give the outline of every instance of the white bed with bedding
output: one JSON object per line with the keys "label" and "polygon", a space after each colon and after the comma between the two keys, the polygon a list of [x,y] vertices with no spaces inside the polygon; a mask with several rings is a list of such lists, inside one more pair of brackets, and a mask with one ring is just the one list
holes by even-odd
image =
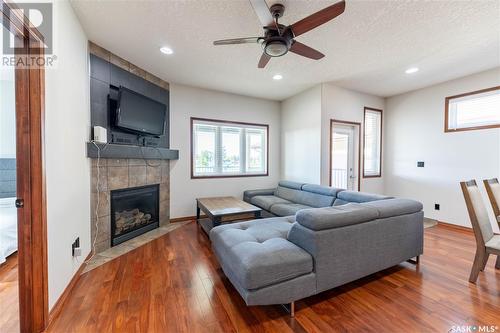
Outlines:
{"label": "white bed with bedding", "polygon": [[18,244],[17,223],[17,212],[15,206],[15,198],[0,198],[0,264],[6,261],[6,257],[17,251]]}

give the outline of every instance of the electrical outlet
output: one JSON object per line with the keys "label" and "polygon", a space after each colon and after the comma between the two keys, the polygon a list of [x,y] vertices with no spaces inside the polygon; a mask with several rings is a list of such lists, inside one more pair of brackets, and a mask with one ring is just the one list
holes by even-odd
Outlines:
{"label": "electrical outlet", "polygon": [[435,206],[435,210],[440,210],[440,204],[437,204],[436,202]]}
{"label": "electrical outlet", "polygon": [[73,241],[72,248],[72,256],[74,257],[80,255],[81,255],[81,250],[80,250],[80,254],[76,254],[75,249],[80,249],[80,246],[79,238],[78,236],[74,242]]}
{"label": "electrical outlet", "polygon": [[424,167],[425,165],[426,164],[422,161],[418,161],[417,163],[417,167]]}

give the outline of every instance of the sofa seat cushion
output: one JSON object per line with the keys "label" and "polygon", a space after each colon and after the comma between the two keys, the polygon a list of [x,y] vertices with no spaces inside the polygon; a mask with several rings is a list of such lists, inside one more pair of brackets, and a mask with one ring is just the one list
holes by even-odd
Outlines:
{"label": "sofa seat cushion", "polygon": [[255,205],[266,210],[270,211],[271,206],[275,204],[282,203],[293,203],[288,200],[272,195],[259,195],[251,198],[250,202]]}
{"label": "sofa seat cushion", "polygon": [[239,285],[248,290],[257,289],[313,272],[313,259],[307,252],[286,239],[288,232],[292,225],[290,218],[271,218],[266,219],[224,225],[213,228],[210,233],[213,248],[222,266],[228,268]]}
{"label": "sofa seat cushion", "polygon": [[350,203],[342,206],[311,209],[302,210],[297,212],[296,219],[299,224],[309,229],[316,230],[316,231],[321,230],[344,227],[350,225],[357,224],[377,219],[379,216],[377,209],[355,203]]}
{"label": "sofa seat cushion", "polygon": [[310,206],[299,204],[276,204],[271,207],[271,213],[272,213],[278,216],[288,216],[295,215],[299,210],[312,208]]}
{"label": "sofa seat cushion", "polygon": [[224,236],[219,238],[226,246],[230,247],[236,243],[248,240],[262,242],[272,238],[282,238],[286,239],[288,233],[295,220],[294,215],[289,217],[276,217],[246,221],[242,222],[224,224],[213,228],[210,232],[210,237],[224,233]]}

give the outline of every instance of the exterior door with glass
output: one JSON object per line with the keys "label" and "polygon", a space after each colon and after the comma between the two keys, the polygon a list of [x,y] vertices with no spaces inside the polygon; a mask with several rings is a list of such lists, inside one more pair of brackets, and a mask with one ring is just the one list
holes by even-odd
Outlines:
{"label": "exterior door with glass", "polygon": [[356,191],[359,190],[358,164],[359,158],[359,124],[339,122],[333,121],[331,128],[331,150],[330,154],[331,158],[330,179],[330,186]]}

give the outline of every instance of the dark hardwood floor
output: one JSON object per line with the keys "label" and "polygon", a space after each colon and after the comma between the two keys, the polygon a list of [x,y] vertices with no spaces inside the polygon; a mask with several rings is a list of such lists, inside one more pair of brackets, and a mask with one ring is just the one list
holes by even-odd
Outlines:
{"label": "dark hardwood floor", "polygon": [[448,332],[456,325],[500,325],[500,271],[494,269],[494,257],[490,258],[485,272],[480,274],[477,284],[469,284],[468,279],[475,249],[475,243],[471,232],[441,224],[425,230],[425,252],[419,266],[405,263],[333,290],[296,302],[296,319],[291,319],[280,306],[247,307],[239,295],[224,275],[211,251],[209,241],[193,222],[83,275],[66,303],[62,312],[49,328],[49,332],[341,332]]}
{"label": "dark hardwood floor", "polygon": [[19,307],[18,284],[18,261],[17,252],[8,257],[4,263],[0,265],[0,332],[4,333],[19,332],[20,327],[19,318]]}

